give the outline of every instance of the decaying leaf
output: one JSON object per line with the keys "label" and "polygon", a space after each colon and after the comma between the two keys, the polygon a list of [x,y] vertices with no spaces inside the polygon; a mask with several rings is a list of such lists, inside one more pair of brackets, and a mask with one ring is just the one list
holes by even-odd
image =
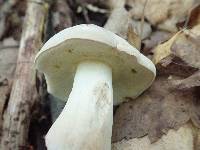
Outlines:
{"label": "decaying leaf", "polygon": [[174,42],[171,48],[171,50],[174,55],[182,60],[188,65],[195,68],[200,68],[200,48],[199,50],[200,44],[200,25],[196,26],[190,30],[186,30],[177,38],[176,42]]}
{"label": "decaying leaf", "polygon": [[173,75],[182,77],[186,78],[190,76],[197,71],[199,70],[196,68],[194,68],[188,65],[183,61],[180,58],[172,56],[170,56],[162,60],[156,65],[157,71],[157,75]]}
{"label": "decaying leaf", "polygon": [[173,90],[173,85],[171,81],[174,80],[178,80],[174,77],[169,78],[166,76],[159,76],[153,84],[150,89],[141,96],[135,100],[132,100],[128,102],[123,104],[118,108],[114,117],[113,136],[113,142],[119,141],[123,139],[127,139],[136,138],[142,137],[146,135],[149,137],[151,142],[157,141],[162,135],[167,133],[169,129],[177,129],[184,124],[191,118],[197,119],[196,124],[200,125],[199,124],[198,112],[194,111],[200,109],[199,105],[193,103],[197,101],[197,97],[195,95],[196,91],[193,89],[188,90],[183,92],[178,90]]}
{"label": "decaying leaf", "polygon": [[[120,7],[118,8],[113,9],[109,17],[109,18],[105,24],[104,27],[105,28],[115,33],[125,39],[127,39],[127,32],[130,18],[129,13],[124,9],[126,8]],[[119,21],[120,19],[120,23]]]}
{"label": "decaying leaf", "polygon": [[191,10],[192,11],[190,11],[188,16],[189,16],[187,20],[186,19],[187,23],[186,21],[186,26],[187,28],[191,28],[199,24],[200,24],[200,3],[196,4]]}
{"label": "decaying leaf", "polygon": [[157,67],[158,73],[165,74],[169,74],[176,75],[184,77],[186,77],[190,76],[200,68],[200,61],[199,63],[200,57],[199,45],[200,37],[200,25],[198,25],[189,30],[186,30],[180,31],[168,41],[162,44],[157,46],[154,50],[154,53],[153,60]]}
{"label": "decaying leaf", "polygon": [[195,87],[196,87],[200,86],[200,71],[195,72],[193,75],[192,75],[187,78],[180,80],[174,80],[172,84],[173,84],[175,89],[184,89],[182,90],[189,89]]}
{"label": "decaying leaf", "polygon": [[[199,95],[200,97],[199,92],[200,88],[199,87],[196,89],[197,95],[195,96],[197,96],[195,100],[191,102],[193,103],[192,104],[190,108],[190,116],[191,120],[196,127],[200,128],[200,110],[199,112],[200,108],[200,104]],[[199,143],[200,145],[200,140]]]}
{"label": "decaying leaf", "polygon": [[198,129],[194,129],[194,132],[192,133],[195,133],[195,137],[194,150],[200,150],[200,130]]}
{"label": "decaying leaf", "polygon": [[[193,138],[193,128],[190,124],[186,124],[176,131],[177,130],[168,130],[170,131],[156,142],[152,144],[147,136],[145,136],[141,138],[136,138],[127,140],[125,139],[119,142],[115,143],[112,144],[112,150],[200,150],[198,149],[194,149],[199,142],[197,141],[198,140],[198,139],[196,135],[195,138]],[[197,140],[195,140],[193,139],[197,139]]]}
{"label": "decaying leaf", "polygon": [[[144,21],[143,26],[141,22],[142,21],[132,20],[131,23],[134,28],[134,32],[138,35],[140,35],[140,37],[142,40],[147,38],[151,35],[152,31],[150,24]],[[143,31],[142,34],[143,35],[141,35],[140,31],[141,33],[141,27]]]}
{"label": "decaying leaf", "polygon": [[[189,10],[190,10],[197,0],[153,0],[149,0],[146,6],[145,17],[152,25],[157,26],[161,29],[166,30],[172,32],[176,32],[177,30],[176,24],[181,20],[183,20],[187,15]],[[127,3],[126,3],[131,9],[130,11],[133,17],[137,19],[140,18],[141,18],[143,12],[142,12],[145,2],[145,0],[127,0]]]}
{"label": "decaying leaf", "polygon": [[137,35],[135,31],[134,33],[134,30],[131,24],[130,23],[128,27],[127,38],[128,42],[139,50],[140,50],[141,46],[141,40],[138,34]]}
{"label": "decaying leaf", "polygon": [[153,32],[149,38],[142,41],[144,45],[144,48],[143,46],[142,52],[146,55],[148,55],[152,53],[152,49],[156,47],[158,45],[168,40],[172,37],[172,34],[169,32],[158,30],[154,32]]}
{"label": "decaying leaf", "polygon": [[153,62],[156,64],[162,60],[163,58],[167,58],[166,57],[171,55],[172,53],[171,54],[171,49],[172,45],[174,42],[178,37],[182,31],[180,31],[176,33],[171,39],[164,43],[159,45],[155,48],[154,53]]}

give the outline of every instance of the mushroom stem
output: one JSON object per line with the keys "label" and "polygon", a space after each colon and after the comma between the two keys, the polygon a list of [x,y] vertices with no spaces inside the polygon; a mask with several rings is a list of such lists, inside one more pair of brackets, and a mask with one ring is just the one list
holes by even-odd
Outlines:
{"label": "mushroom stem", "polygon": [[50,129],[46,136],[46,143],[48,150],[111,150],[112,123],[113,125],[113,100],[112,77],[112,71],[109,66],[99,62],[89,61],[84,61],[78,65],[75,76],[72,90],[69,96],[67,103],[65,107],[59,116]]}

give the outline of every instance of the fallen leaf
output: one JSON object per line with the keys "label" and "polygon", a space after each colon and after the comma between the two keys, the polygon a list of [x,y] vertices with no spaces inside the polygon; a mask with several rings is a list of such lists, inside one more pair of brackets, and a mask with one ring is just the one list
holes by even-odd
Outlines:
{"label": "fallen leaf", "polygon": [[[200,88],[199,87],[195,89],[197,90],[196,93],[197,93],[196,96],[196,100],[194,100],[192,101],[192,105],[190,107],[190,116],[191,120],[196,127],[200,128],[200,110],[199,112],[200,108],[200,104],[199,95],[200,97],[199,92]],[[199,143],[200,145],[200,140]]]}
{"label": "fallen leaf", "polygon": [[200,53],[199,48],[200,44],[200,33],[199,28],[200,30],[200,25],[198,25],[189,30],[186,30],[180,31],[171,38],[171,39],[164,43],[159,45],[153,50],[154,54],[153,57],[153,61],[156,65],[158,73],[158,74],[179,75],[177,76],[187,77],[191,76],[194,73],[200,68],[200,62],[197,60],[200,60]]}
{"label": "fallen leaf", "polygon": [[198,99],[195,95],[196,93],[195,89],[191,89],[183,92],[179,90],[173,90],[173,85],[171,81],[173,80],[177,80],[177,77],[159,76],[152,85],[149,90],[135,100],[132,100],[119,106],[119,107],[116,111],[114,118],[113,134],[112,139],[113,142],[119,141],[123,139],[127,139],[138,138],[148,135],[151,142],[157,141],[162,135],[167,133],[169,129],[177,129],[190,120],[190,118],[195,118],[198,120],[194,122],[199,126],[199,119],[196,110],[200,109],[198,105],[194,105],[194,102]]}
{"label": "fallen leaf", "polygon": [[198,71],[196,72],[190,76],[184,79],[180,80],[175,80],[171,83],[173,84],[175,89],[185,89],[183,90],[189,89],[191,88],[200,86],[200,71]]}
{"label": "fallen leaf", "polygon": [[[117,8],[113,9],[109,17],[109,18],[105,24],[104,27],[105,28],[120,36],[125,39],[127,39],[127,32],[129,24],[130,17],[128,12],[123,8],[119,7],[121,8]],[[119,21],[120,19],[120,23]]]}
{"label": "fallen leaf", "polygon": [[144,46],[142,50],[142,52],[146,55],[148,55],[152,53],[152,49],[156,47],[158,45],[168,40],[172,37],[172,33],[164,31],[159,30],[155,30],[157,31],[153,32],[149,38],[142,41],[142,42]]}
{"label": "fallen leaf", "polygon": [[138,34],[137,35],[135,31],[134,33],[134,30],[131,24],[130,23],[128,27],[127,38],[128,42],[135,47],[136,47],[136,49],[140,50],[141,48],[141,40]]}
{"label": "fallen leaf", "polygon": [[200,25],[196,26],[190,30],[186,30],[181,34],[180,35],[177,39],[173,44],[171,47],[171,51],[173,54],[174,55],[182,60],[188,65],[195,68],[200,68],[200,48],[199,50],[200,44]]}
{"label": "fallen leaf", "polygon": [[[149,136],[140,137],[142,138],[138,138],[128,139],[130,140],[123,139],[122,141],[118,142],[112,144],[112,150],[181,150],[179,149],[186,150],[200,150],[198,149],[194,149],[198,143],[198,141],[194,139],[198,139],[196,135],[195,135],[193,130],[194,128],[189,123],[181,127],[177,130],[169,130],[169,132],[161,137],[157,142],[153,143],[151,143],[148,137]],[[198,133],[198,130],[195,132]]]}
{"label": "fallen leaf", "polygon": [[172,55],[170,56],[169,56],[160,61],[156,66],[157,71],[157,75],[173,75],[182,77],[186,78],[190,76],[197,71],[198,71],[198,69],[190,66],[180,59],[180,58],[173,55]]}
{"label": "fallen leaf", "polygon": [[154,55],[153,60],[154,64],[156,64],[160,62],[160,61],[168,56],[169,56],[173,53],[171,53],[171,48],[173,44],[180,34],[181,33],[183,32],[181,31],[180,31],[176,33],[171,39],[164,43],[157,46],[154,50]]}
{"label": "fallen leaf", "polygon": [[[134,32],[138,35],[139,35],[142,40],[146,39],[147,38],[151,35],[152,31],[150,24],[145,21],[143,24],[144,25],[142,25],[141,21],[138,21],[133,19],[131,22],[132,25],[134,29]],[[142,35],[141,35],[140,31],[141,33],[141,26],[143,26],[142,30],[143,30]]]}
{"label": "fallen leaf", "polygon": [[188,28],[191,28],[199,24],[200,24],[200,3],[197,4],[193,7],[189,13],[187,21],[185,26]]}
{"label": "fallen leaf", "polygon": [[[187,16],[188,12],[196,2],[195,0],[149,0],[147,3],[145,11],[145,18],[153,25],[163,30],[166,30],[172,32],[177,32],[178,28],[177,30],[176,24],[182,20]],[[130,12],[135,19],[139,19],[142,17],[143,13],[143,9],[145,2],[145,0],[127,0],[126,5],[130,8]]]}

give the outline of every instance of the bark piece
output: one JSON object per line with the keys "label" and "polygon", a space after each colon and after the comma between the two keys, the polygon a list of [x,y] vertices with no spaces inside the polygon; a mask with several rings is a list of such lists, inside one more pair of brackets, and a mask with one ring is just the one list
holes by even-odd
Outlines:
{"label": "bark piece", "polygon": [[[1,130],[2,120],[2,116],[3,110],[10,93],[11,87],[11,80],[12,80],[16,65],[18,49],[18,42],[15,41],[11,38],[7,38],[9,39],[5,39],[1,44],[0,42],[0,130]],[[0,132],[0,137],[1,135],[1,131]],[[9,46],[8,44],[9,42]]]}
{"label": "bark piece", "polygon": [[8,104],[5,110],[3,118],[4,119],[2,132],[1,143],[1,149],[11,149],[15,150],[26,149],[30,146],[27,145],[27,140],[32,108],[36,102],[38,97],[36,86],[36,72],[33,66],[33,61],[36,53],[42,43],[41,41],[42,39],[43,29],[46,15],[48,11],[48,4],[41,0],[39,3],[34,1],[28,2],[28,8],[26,12],[26,17],[24,21],[24,27],[20,44],[17,63],[11,94],[9,99]]}

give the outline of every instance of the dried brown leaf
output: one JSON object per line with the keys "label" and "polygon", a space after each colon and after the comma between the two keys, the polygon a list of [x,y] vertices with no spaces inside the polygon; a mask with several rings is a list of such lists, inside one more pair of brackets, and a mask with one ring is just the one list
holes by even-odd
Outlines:
{"label": "dried brown leaf", "polygon": [[139,50],[140,50],[141,46],[141,40],[138,34],[135,33],[133,28],[131,24],[129,24],[128,29],[127,36],[128,42]]}
{"label": "dried brown leaf", "polygon": [[127,32],[130,18],[129,13],[124,9],[126,8],[121,7],[113,9],[106,23],[105,22],[104,28],[105,28],[122,37],[122,38],[127,39]]}
{"label": "dried brown leaf", "polygon": [[198,71],[196,72],[192,75],[184,79],[180,80],[174,80],[172,84],[174,85],[174,88],[179,89],[183,89],[185,90],[191,88],[200,86],[200,71]]}
{"label": "dried brown leaf", "polygon": [[[149,0],[146,6],[145,17],[152,25],[157,26],[161,29],[163,29],[172,32],[176,32],[177,30],[176,24],[181,20],[182,20],[187,16],[188,12],[192,7],[195,3],[195,0],[161,0],[163,1],[157,0]],[[145,2],[145,0],[127,0],[127,2],[126,4],[131,8],[130,11],[133,17],[137,19],[141,18],[141,17],[143,13],[143,9]]]}
{"label": "dried brown leaf", "polygon": [[152,53],[152,49],[156,47],[158,45],[168,40],[172,37],[172,34],[170,32],[160,31],[162,30],[158,30],[154,32],[153,32],[149,38],[142,41],[144,45],[144,48],[142,50],[143,53],[147,55],[151,53]]}
{"label": "dried brown leaf", "polygon": [[199,24],[200,24],[200,3],[197,4],[193,7],[189,13],[189,15],[187,16],[189,16],[186,22],[186,25],[184,25],[188,28],[191,28]]}
{"label": "dried brown leaf", "polygon": [[[134,32],[138,35],[140,35],[140,37],[142,40],[147,38],[151,35],[152,31],[150,24],[148,22],[144,21],[143,25],[141,25],[141,21],[133,20],[130,21],[130,22],[132,25],[134,29]],[[142,34],[141,31],[141,27],[142,29]]]}
{"label": "dried brown leaf", "polygon": [[183,32],[181,31],[180,31],[176,33],[171,39],[164,43],[157,46],[154,50],[153,62],[156,64],[157,64],[163,59],[171,55],[172,54],[171,52],[171,48],[173,44],[180,34],[181,33]]}
{"label": "dried brown leaf", "polygon": [[[195,95],[194,96],[195,90],[191,89],[184,92],[177,90],[173,90],[173,85],[171,84],[171,80],[176,80],[176,78],[169,79],[165,76],[161,76],[163,77],[158,77],[149,90],[142,95],[134,101],[130,101],[121,105],[117,110],[114,118],[113,135],[112,139],[114,142],[122,140],[124,138],[126,139],[143,137],[143,136],[148,134],[149,137],[152,143],[153,142],[157,141],[162,135],[167,133],[169,129],[174,128],[172,129],[177,129],[184,124],[191,118],[199,118],[196,112],[197,108],[193,103],[197,99]],[[199,120],[195,122],[199,125]],[[193,114],[193,117],[190,115]]]}
{"label": "dried brown leaf", "polygon": [[200,60],[200,53],[199,48],[200,44],[200,25],[198,25],[189,30],[179,31],[176,35],[166,42],[162,44],[157,46],[154,50],[154,53],[153,60],[157,67],[158,73],[161,74],[167,74],[176,75],[184,77],[188,77],[190,76],[200,68],[200,62],[197,60]]}
{"label": "dried brown leaf", "polygon": [[185,78],[190,76],[197,71],[198,71],[198,69],[190,66],[180,59],[180,58],[173,55],[169,55],[171,56],[165,58],[159,62],[156,66],[157,70],[157,74],[162,75],[173,75],[183,77]]}
{"label": "dried brown leaf", "polygon": [[196,26],[190,30],[186,30],[177,38],[176,42],[174,42],[171,48],[172,53],[177,57],[178,57],[182,60],[188,65],[195,68],[200,68],[200,48],[199,50],[200,44],[200,25]]}

